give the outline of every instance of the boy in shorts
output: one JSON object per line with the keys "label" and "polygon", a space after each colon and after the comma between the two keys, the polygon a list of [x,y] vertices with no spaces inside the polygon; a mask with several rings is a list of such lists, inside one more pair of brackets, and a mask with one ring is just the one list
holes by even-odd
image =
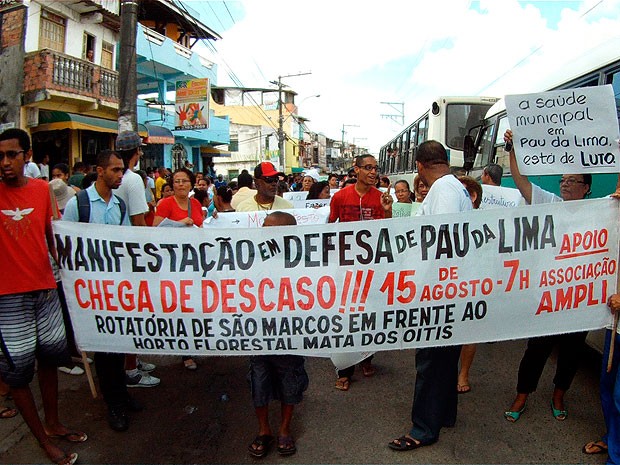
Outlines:
{"label": "boy in shorts", "polygon": [[[277,450],[280,455],[286,456],[294,454],[296,450],[295,442],[290,433],[290,425],[295,405],[301,402],[309,381],[304,366],[304,358],[299,355],[286,355],[262,355],[250,357],[249,379],[251,386],[252,399],[259,424],[259,432],[255,439],[248,447],[249,454],[257,458],[265,457],[268,453],[276,440],[273,435],[269,423],[269,401],[274,400],[281,400],[281,422],[277,438]],[[277,226],[296,225],[296,220],[291,214],[280,211],[275,211],[266,216],[263,226]]]}

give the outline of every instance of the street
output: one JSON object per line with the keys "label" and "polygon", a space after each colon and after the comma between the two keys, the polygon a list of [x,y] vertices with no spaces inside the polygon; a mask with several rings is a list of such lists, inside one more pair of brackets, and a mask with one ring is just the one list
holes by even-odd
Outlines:
{"label": "street", "polygon": [[[459,411],[456,427],[443,429],[438,444],[408,452],[394,452],[387,447],[388,441],[403,434],[410,428],[410,413],[415,372],[413,351],[381,352],[374,358],[378,373],[372,378],[364,378],[358,368],[348,393],[334,390],[335,373],[329,359],[309,358],[305,363],[311,382],[302,404],[296,409],[292,427],[298,451],[293,457],[280,457],[274,449],[262,462],[315,464],[470,463],[501,464],[520,463],[605,463],[606,455],[586,456],[580,450],[587,441],[597,439],[604,429],[598,396],[599,355],[588,350],[571,389],[566,396],[568,419],[562,423],[553,419],[549,404],[555,367],[555,355],[547,364],[537,391],[531,395],[525,412],[517,423],[512,424],[503,419],[503,412],[511,403],[515,390],[518,365],[525,347],[525,340],[479,344],[470,380],[472,392],[459,396]],[[130,393],[145,405],[145,411],[131,415],[129,432],[117,433],[108,428],[104,402],[91,397],[85,376],[74,377],[59,373],[61,418],[68,426],[86,431],[90,438],[83,444],[61,443],[65,450],[78,452],[81,464],[224,464],[257,462],[247,452],[247,447],[256,434],[257,426],[245,377],[247,369],[247,357],[224,357],[199,358],[199,369],[194,372],[184,369],[180,357],[146,357],[145,360],[158,364],[155,375],[162,378],[160,386],[152,389],[132,389]],[[9,420],[0,420],[0,463],[31,464],[49,462],[19,416]],[[271,412],[272,427],[277,431],[279,407],[273,402]],[[35,381],[32,386],[37,398],[39,394]]]}

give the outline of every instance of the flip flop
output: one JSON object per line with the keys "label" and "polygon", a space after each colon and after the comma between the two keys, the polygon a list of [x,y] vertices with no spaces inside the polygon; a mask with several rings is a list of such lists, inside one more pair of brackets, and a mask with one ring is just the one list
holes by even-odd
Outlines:
{"label": "flip flop", "polygon": [[608,447],[604,442],[599,440],[600,441],[593,441],[588,443],[583,446],[582,451],[584,454],[591,455],[606,453],[608,452]]}
{"label": "flip flop", "polygon": [[457,393],[460,394],[465,394],[471,392],[471,388],[469,384],[462,384],[464,385],[457,384]]}
{"label": "flip flop", "polygon": [[277,440],[278,444],[277,446],[277,450],[280,455],[285,456],[292,455],[296,453],[296,447],[294,439],[290,436],[279,436]]}
{"label": "flip flop", "polygon": [[345,378],[346,379],[338,379],[335,384],[335,388],[342,391],[348,391],[350,387],[350,380]]}
{"label": "flip flop", "polygon": [[416,449],[425,446],[420,442],[416,444],[415,440],[406,436],[402,436],[396,439],[395,439],[388,443],[388,447],[393,450],[398,451],[408,451]]}
{"label": "flip flop", "polygon": [[69,442],[78,443],[85,442],[88,438],[87,434],[83,432],[74,431],[70,431],[63,434],[48,434],[48,437],[53,438],[57,438],[65,440]]}
{"label": "flip flop", "polygon": [[19,413],[17,409],[5,407],[0,409],[0,419],[9,419],[14,417]]}
{"label": "flip flop", "polygon": [[65,454],[56,458],[52,459],[53,462],[58,465],[71,465],[75,464],[78,458],[78,454],[76,453],[72,453],[69,455]]}
{"label": "flip flop", "polygon": [[[248,447],[248,452],[254,457],[258,458],[262,458],[266,456],[269,452],[271,448],[274,443],[275,439],[272,435],[258,435]],[[259,449],[260,446],[263,449]]]}

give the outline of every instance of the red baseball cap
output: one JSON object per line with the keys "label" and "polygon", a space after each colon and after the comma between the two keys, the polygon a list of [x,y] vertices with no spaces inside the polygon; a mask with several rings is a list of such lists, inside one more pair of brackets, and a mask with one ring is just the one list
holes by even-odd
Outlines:
{"label": "red baseball cap", "polygon": [[256,166],[254,170],[254,178],[259,179],[263,177],[285,176],[283,172],[278,172],[274,166],[271,162],[262,162]]}

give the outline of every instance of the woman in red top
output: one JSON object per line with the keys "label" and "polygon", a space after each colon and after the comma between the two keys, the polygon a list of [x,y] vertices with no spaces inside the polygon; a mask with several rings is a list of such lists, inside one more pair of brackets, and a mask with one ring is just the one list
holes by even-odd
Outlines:
{"label": "woman in red top", "polygon": [[193,226],[202,227],[203,218],[202,207],[198,201],[188,196],[195,181],[194,174],[189,170],[185,168],[179,168],[173,173],[172,182],[174,195],[164,198],[157,204],[153,226],[158,226],[165,218],[184,223],[188,226]]}
{"label": "woman in red top", "polygon": [[[195,182],[195,177],[193,173],[186,168],[179,168],[174,172],[172,177],[173,195],[162,199],[157,204],[153,226],[158,226],[165,218],[184,223],[188,226],[193,226],[202,227],[203,221],[203,213],[201,204],[195,199],[188,196]],[[192,371],[197,369],[197,365],[192,357],[184,356],[182,357],[184,365],[187,369]]]}

